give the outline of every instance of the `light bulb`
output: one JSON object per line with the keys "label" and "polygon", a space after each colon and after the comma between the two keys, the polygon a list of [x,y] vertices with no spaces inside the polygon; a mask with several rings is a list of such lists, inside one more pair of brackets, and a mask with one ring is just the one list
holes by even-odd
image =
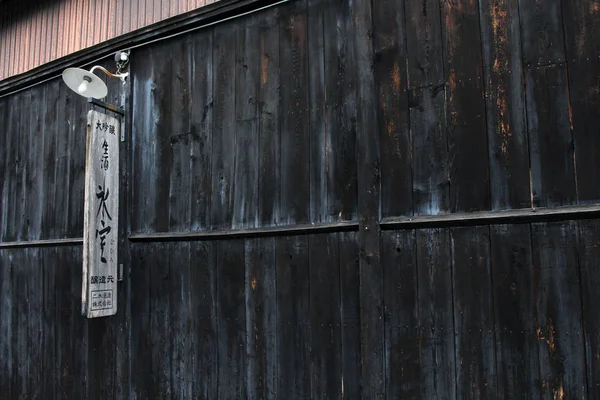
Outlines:
{"label": "light bulb", "polygon": [[82,83],[78,86],[78,92],[81,94],[85,93],[87,91],[88,87],[88,81],[84,79]]}

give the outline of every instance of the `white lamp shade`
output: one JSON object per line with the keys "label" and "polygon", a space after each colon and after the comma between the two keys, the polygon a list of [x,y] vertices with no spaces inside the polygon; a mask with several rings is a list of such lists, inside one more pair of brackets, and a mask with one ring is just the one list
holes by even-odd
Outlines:
{"label": "white lamp shade", "polygon": [[106,98],[108,90],[106,85],[100,78],[89,71],[78,68],[68,68],[62,73],[63,80],[68,87],[75,92],[86,98],[90,97],[98,99]]}

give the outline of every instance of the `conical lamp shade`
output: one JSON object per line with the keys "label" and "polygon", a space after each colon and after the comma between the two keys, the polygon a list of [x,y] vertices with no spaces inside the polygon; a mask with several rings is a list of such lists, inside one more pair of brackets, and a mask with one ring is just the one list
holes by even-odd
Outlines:
{"label": "conical lamp shade", "polygon": [[86,98],[90,97],[98,99],[101,99],[107,96],[108,90],[106,85],[100,78],[89,71],[79,68],[68,68],[62,73],[63,80],[68,87],[76,93]]}

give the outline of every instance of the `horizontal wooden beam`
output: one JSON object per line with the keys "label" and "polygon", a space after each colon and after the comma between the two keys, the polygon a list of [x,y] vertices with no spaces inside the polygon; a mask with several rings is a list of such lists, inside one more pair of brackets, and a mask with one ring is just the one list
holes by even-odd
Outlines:
{"label": "horizontal wooden beam", "polygon": [[238,238],[270,237],[277,236],[291,236],[313,234],[335,232],[358,231],[359,226],[358,221],[346,221],[342,222],[281,226],[262,228],[238,229],[211,231],[185,232],[140,233],[131,234],[128,239],[132,242],[153,242],[176,241],[194,241],[217,240],[224,240]]}
{"label": "horizontal wooden beam", "polygon": [[24,248],[47,247],[74,246],[79,245],[83,245],[83,238],[68,238],[64,239],[58,239],[36,240],[23,241],[5,242],[0,242],[0,249],[11,248]]}
{"label": "horizontal wooden beam", "polygon": [[515,210],[495,211],[488,211],[464,213],[458,213],[430,216],[402,217],[395,217],[383,218],[380,223],[381,229],[389,230],[450,227],[503,224],[514,223],[528,223],[573,220],[596,218],[600,217],[600,204],[580,206],[551,207],[532,209],[531,208]]}

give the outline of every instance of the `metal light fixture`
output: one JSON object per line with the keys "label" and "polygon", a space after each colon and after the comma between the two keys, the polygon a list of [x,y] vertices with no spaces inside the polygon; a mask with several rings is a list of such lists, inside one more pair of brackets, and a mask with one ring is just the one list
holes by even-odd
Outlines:
{"label": "metal light fixture", "polygon": [[94,66],[89,71],[79,68],[67,68],[62,75],[63,80],[68,87],[75,92],[84,97],[89,98],[101,99],[107,96],[108,90],[106,85],[101,78],[93,73],[97,68],[109,76],[115,78],[120,78],[123,82],[129,74],[127,73],[119,73],[121,67],[125,66],[128,60],[128,53],[124,52],[120,52],[118,53],[119,62],[117,62],[118,70],[116,74],[111,73],[105,68],[101,66]]}

